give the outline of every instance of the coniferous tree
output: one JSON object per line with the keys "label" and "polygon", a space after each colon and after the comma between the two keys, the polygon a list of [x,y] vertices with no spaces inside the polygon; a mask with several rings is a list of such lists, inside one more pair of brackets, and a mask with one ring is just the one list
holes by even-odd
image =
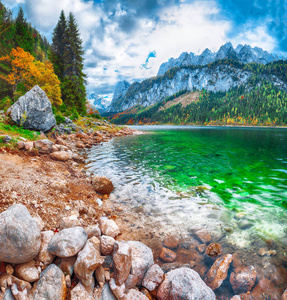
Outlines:
{"label": "coniferous tree", "polygon": [[62,9],[59,20],[53,32],[51,51],[50,59],[53,64],[56,75],[58,76],[60,80],[63,79],[64,75],[64,61],[65,41],[64,43],[67,25],[66,18],[63,10]]}
{"label": "coniferous tree", "polygon": [[65,18],[63,10],[61,13],[60,19],[54,31],[53,38],[53,43],[51,48],[52,52],[52,61],[55,69],[61,81],[61,89],[63,101],[70,110],[75,109],[80,113],[85,114],[86,112],[86,99],[85,78],[86,76],[83,71],[83,56],[84,52],[82,46],[82,42],[76,20],[72,13],[69,14],[68,21]]}
{"label": "coniferous tree", "polygon": [[33,50],[34,42],[32,34],[32,30],[24,16],[24,13],[22,7],[20,7],[17,17],[15,21],[16,35],[16,44],[15,46],[23,49],[28,52],[33,53]]}

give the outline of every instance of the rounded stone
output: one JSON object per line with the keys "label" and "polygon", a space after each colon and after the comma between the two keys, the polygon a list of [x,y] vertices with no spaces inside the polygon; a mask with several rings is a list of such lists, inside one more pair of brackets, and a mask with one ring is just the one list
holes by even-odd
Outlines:
{"label": "rounded stone", "polygon": [[0,215],[0,261],[17,264],[21,263],[25,263],[31,261],[38,253],[40,248],[41,242],[41,235],[39,227],[37,223],[31,216],[29,212],[26,207],[20,204],[15,204],[2,213]]}
{"label": "rounded stone", "polygon": [[69,228],[65,229],[54,235],[50,242],[48,246],[48,251],[53,254],[60,257],[70,257],[75,255],[81,251],[81,250],[85,245],[87,241],[87,235],[85,231],[82,227],[72,227],[74,228]]}
{"label": "rounded stone", "polygon": [[176,299],[191,299],[212,300],[216,299],[214,292],[208,287],[200,277],[198,273],[191,269],[187,268],[178,268],[180,269],[173,270],[167,273],[164,280],[159,287],[157,297],[159,300]]}

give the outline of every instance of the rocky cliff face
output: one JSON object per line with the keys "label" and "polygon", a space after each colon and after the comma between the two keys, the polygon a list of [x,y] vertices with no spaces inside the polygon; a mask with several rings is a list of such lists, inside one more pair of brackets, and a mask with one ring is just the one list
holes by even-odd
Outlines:
{"label": "rocky cliff face", "polygon": [[196,55],[192,53],[183,52],[177,59],[172,58],[167,62],[163,63],[160,67],[157,75],[162,75],[171,68],[184,66],[191,65],[205,65],[221,59],[233,59],[243,63],[250,63],[252,62],[265,64],[280,59],[277,55],[271,54],[264,50],[260,48],[256,47],[252,48],[251,46],[247,45],[238,45],[235,50],[230,42],[225,44],[226,45],[221,46],[217,53],[212,52],[208,49],[205,49],[200,55]]}
{"label": "rocky cliff face", "polygon": [[116,103],[113,102],[110,108],[110,112],[118,112],[123,111],[135,105],[141,105],[145,107],[153,104],[183,90],[191,90],[196,89],[200,90],[205,89],[209,91],[226,91],[234,87],[245,83],[251,75],[249,72],[229,65],[219,65],[211,69],[207,66],[202,68],[197,68],[193,69],[185,68],[179,69],[174,75],[169,77],[161,76],[157,77],[152,80],[146,80],[139,84],[139,83],[131,85],[125,95],[126,96]]}

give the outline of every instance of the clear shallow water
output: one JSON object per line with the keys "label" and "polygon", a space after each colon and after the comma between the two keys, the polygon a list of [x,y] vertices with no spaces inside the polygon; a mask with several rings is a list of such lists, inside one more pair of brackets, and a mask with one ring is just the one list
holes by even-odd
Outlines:
{"label": "clear shallow water", "polygon": [[218,238],[222,244],[230,244],[243,248],[257,248],[265,245],[263,241],[271,238],[283,245],[287,244],[286,218],[287,214],[287,129],[257,128],[198,127],[164,126],[134,126],[133,128],[150,132],[147,134],[118,138],[104,144],[95,146],[88,154],[89,163],[88,168],[90,172],[111,178],[116,188],[112,196],[113,200],[126,204],[132,209],[141,208],[143,214],[150,217],[154,220],[165,224],[165,230],[175,231],[184,236],[188,234],[192,228],[204,226],[213,231],[213,236]]}

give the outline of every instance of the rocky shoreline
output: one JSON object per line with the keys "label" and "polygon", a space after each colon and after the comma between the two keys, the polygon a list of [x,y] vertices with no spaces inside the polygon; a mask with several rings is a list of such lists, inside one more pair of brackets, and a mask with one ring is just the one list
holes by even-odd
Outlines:
{"label": "rocky shoreline", "polygon": [[[0,153],[1,168],[0,199],[2,204],[0,210],[0,243],[2,251],[0,251],[0,299],[126,299],[283,299],[287,299],[286,285],[284,269],[281,277],[273,280],[264,277],[261,271],[249,265],[245,265],[236,253],[225,253],[220,244],[214,243],[207,229],[201,228],[193,232],[193,237],[184,242],[173,236],[168,236],[151,248],[141,242],[141,236],[137,236],[137,241],[131,241],[122,221],[116,216],[125,209],[119,206],[112,206],[107,196],[113,189],[112,183],[104,178],[89,178],[83,171],[85,160],[79,155],[79,151],[115,137],[133,134],[131,129],[123,129],[112,134],[107,131],[85,133],[80,131],[73,134],[57,136],[50,140],[46,139],[32,142],[22,140],[18,142],[18,149],[14,154],[1,148]],[[233,293],[223,294],[226,285]]]}

